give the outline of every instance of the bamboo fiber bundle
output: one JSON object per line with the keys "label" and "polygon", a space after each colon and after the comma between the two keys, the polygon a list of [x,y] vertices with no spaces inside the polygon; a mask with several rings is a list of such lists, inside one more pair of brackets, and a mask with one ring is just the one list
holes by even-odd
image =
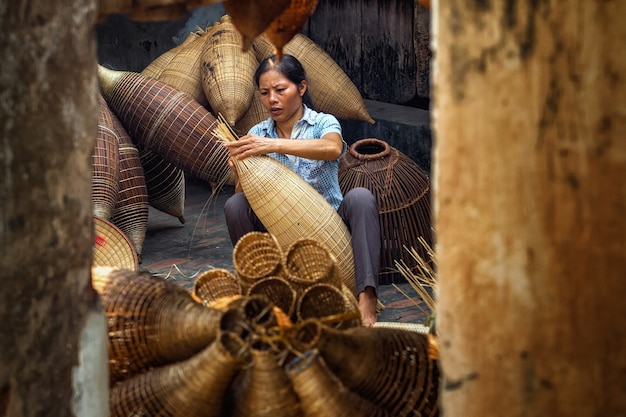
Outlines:
{"label": "bamboo fiber bundle", "polygon": [[414,161],[385,142],[375,138],[365,138],[353,143],[340,161],[339,172],[339,182],[343,194],[355,187],[364,187],[370,190],[377,200],[381,233],[381,268],[378,279],[381,284],[388,284],[402,277],[394,263],[401,260],[414,272],[418,267],[417,260],[409,253],[408,248],[415,248],[423,259],[429,261],[430,257],[425,247],[418,242],[421,236],[428,245],[432,244],[431,210],[430,203],[430,181],[428,176]]}
{"label": "bamboo fiber bundle", "polygon": [[268,276],[280,274],[283,253],[278,243],[270,233],[260,232],[250,232],[240,238],[235,245],[233,249],[233,263],[236,273],[243,285],[244,289],[261,279]]}
{"label": "bamboo fiber bundle", "polygon": [[308,19],[313,13],[319,0],[291,0],[291,4],[277,17],[273,20],[264,32],[270,42],[274,45],[277,58],[281,59],[285,45],[293,39],[295,35],[301,31]]}
{"label": "bamboo fiber bundle", "polygon": [[217,334],[222,313],[218,310],[207,308],[195,302],[187,291],[177,284],[149,274],[109,268],[98,267],[92,269],[92,285],[100,295],[108,324],[108,343],[110,378],[113,384],[152,367],[183,360],[203,349],[214,340]]}
{"label": "bamboo fiber bundle", "polygon": [[[356,287],[353,256],[350,233],[337,212],[312,186],[283,164],[268,156],[251,156],[241,160],[234,159],[242,188],[253,210],[271,235],[275,238],[284,252],[292,243],[304,237],[308,237],[320,241],[335,258],[341,280],[352,292],[356,294]],[[222,140],[229,141],[238,139],[219,119],[215,131]]]}
{"label": "bamboo fiber bundle", "polygon": [[146,67],[140,74],[152,77],[169,85],[180,91],[186,93],[204,107],[208,107],[208,100],[205,94],[202,83],[202,52],[206,37],[206,32],[200,29],[195,32],[191,32],[181,44],[167,51]]}
{"label": "bamboo fiber bundle", "polygon": [[280,308],[287,316],[292,317],[295,312],[297,297],[297,293],[289,281],[279,276],[268,276],[257,281],[248,288],[247,295],[252,296],[258,295],[266,297],[270,301],[276,306]]}
{"label": "bamboo fiber bundle", "polygon": [[[338,118],[348,120],[356,120],[374,123],[359,91],[356,86],[338,64],[325,51],[309,38],[302,34],[296,34],[293,38],[285,47],[285,53],[296,57],[301,63],[306,73],[308,91],[313,107],[319,111],[332,114]],[[257,59],[260,63],[274,52],[271,42],[264,36],[259,36],[253,44]]]}
{"label": "bamboo fiber bundle", "polygon": [[130,416],[156,416],[189,417],[197,416],[218,417],[223,415],[225,407],[224,398],[236,372],[248,362],[243,342],[234,335],[222,332],[213,343],[192,357],[183,361],[152,369],[123,382],[112,388],[109,395],[111,416],[125,417]]}
{"label": "bamboo fiber bundle", "polygon": [[299,401],[283,368],[279,364],[281,357],[268,346],[260,343],[250,348],[251,365],[245,368],[233,385],[232,393],[234,405],[231,417],[298,417],[303,416]]}
{"label": "bamboo fiber bundle", "polygon": [[291,244],[285,254],[283,263],[287,278],[292,282],[297,289],[304,289],[313,284],[320,283],[327,283],[335,286],[339,289],[341,282],[335,267],[336,262],[332,254],[317,240],[309,238],[301,238]]}
{"label": "bamboo fiber bundle", "polygon": [[237,277],[227,270],[222,268],[215,268],[199,274],[193,283],[192,296],[204,305],[209,306],[221,298],[242,295],[242,290],[241,285]]}
{"label": "bamboo fiber bundle", "polygon": [[144,171],[149,203],[152,207],[177,218],[181,223],[185,223],[184,213],[185,193],[185,179],[184,172],[173,164],[165,160],[149,149],[143,148],[139,150],[139,158]]}
{"label": "bamboo fiber bundle", "polygon": [[243,38],[227,15],[208,29],[201,54],[201,76],[204,93],[213,111],[222,115],[231,126],[241,119],[249,107],[255,90],[254,76],[258,63],[252,50],[242,51]]}
{"label": "bamboo fiber bundle", "polygon": [[318,349],[329,368],[344,384],[348,389],[371,401],[395,416],[423,415],[428,416],[438,416],[438,399],[439,377],[438,361],[430,359],[430,344],[428,335],[399,329],[357,327],[344,330],[333,329],[313,320],[309,320],[299,330],[289,343],[293,346],[301,350]]}
{"label": "bamboo fiber bundle", "polygon": [[147,231],[149,208],[149,200],[144,171],[139,156],[139,151],[116,116],[112,114],[113,125],[112,130],[117,134],[120,172],[119,177],[119,193],[116,205],[110,220],[125,233],[133,244],[141,262],[141,255]]}
{"label": "bamboo fiber bundle", "polygon": [[245,113],[243,117],[236,123],[234,127],[236,131],[240,133],[245,135],[253,126],[269,117],[269,113],[267,111],[263,106],[260,99],[260,94],[258,90],[259,89],[255,89],[250,105],[248,109]]}
{"label": "bamboo fiber bundle", "polygon": [[249,49],[254,39],[264,31],[274,19],[278,17],[286,8],[290,6],[292,0],[281,0],[265,1],[261,2],[257,0],[229,0],[223,2],[224,8],[230,17],[233,23],[242,36],[242,48],[245,52]]}
{"label": "bamboo fiber bundle", "polygon": [[118,143],[116,134],[112,130],[112,114],[106,102],[100,94],[98,100],[99,115],[97,135],[95,145],[92,154],[92,165],[93,169],[92,184],[92,192],[93,214],[98,217],[108,220],[113,212],[118,197],[119,189],[119,162]]}
{"label": "bamboo fiber bundle", "polygon": [[320,283],[318,284],[313,284],[304,290],[300,296],[296,307],[297,321],[301,322],[310,319],[316,319],[338,328],[345,328],[361,326],[360,316],[357,304],[351,302],[344,294],[341,288],[328,284]]}
{"label": "bamboo fiber bundle", "polygon": [[138,269],[138,258],[133,245],[125,234],[111,222],[97,216],[93,216],[94,226],[94,237],[95,235],[92,266],[97,267],[97,266],[110,267],[135,271]]}
{"label": "bamboo fiber bundle", "polygon": [[286,367],[287,376],[291,379],[294,389],[299,397],[305,417],[350,416],[391,417],[392,415],[376,406],[371,402],[351,392],[329,371],[322,358],[317,350],[309,350],[301,357],[296,357]]}
{"label": "bamboo fiber bundle", "polygon": [[144,147],[153,151],[164,159],[194,176],[215,186],[225,181],[232,181],[233,174],[227,164],[228,152],[214,136],[213,127],[216,119],[208,110],[190,97],[161,81],[144,76],[138,73],[109,70],[99,65],[99,76],[103,94],[112,110],[120,117],[120,121],[129,129],[133,138]]}

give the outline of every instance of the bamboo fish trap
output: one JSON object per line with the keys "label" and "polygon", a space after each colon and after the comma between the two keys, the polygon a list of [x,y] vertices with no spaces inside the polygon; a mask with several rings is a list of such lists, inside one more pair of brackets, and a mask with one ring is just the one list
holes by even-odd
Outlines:
{"label": "bamboo fish trap", "polygon": [[161,81],[133,72],[108,70],[100,65],[98,70],[102,92],[109,105],[137,142],[146,148],[151,150],[166,160],[194,176],[209,183],[214,187],[225,181],[233,182],[233,176],[227,164],[228,152],[213,134],[213,126],[216,119],[208,110],[187,95]]}
{"label": "bamboo fish trap", "polygon": [[204,93],[213,111],[224,116],[228,123],[232,126],[243,117],[250,105],[255,89],[254,76],[258,63],[252,50],[242,51],[242,37],[231,21],[229,15],[224,15],[220,21],[208,28],[201,54],[201,77]]}
{"label": "bamboo fish trap", "polygon": [[381,268],[378,279],[381,284],[389,284],[402,278],[395,265],[396,261],[403,260],[412,271],[417,268],[416,260],[407,249],[415,248],[423,259],[427,260],[430,258],[424,246],[418,242],[421,236],[428,245],[432,244],[431,208],[430,203],[430,180],[427,174],[411,159],[383,141],[375,138],[360,139],[352,144],[340,162],[339,171],[339,182],[343,194],[355,187],[364,187],[370,190],[377,200],[381,233]]}
{"label": "bamboo fish trap", "polygon": [[143,148],[139,150],[139,157],[144,173],[148,196],[148,201],[151,206],[163,212],[178,218],[181,223],[185,223],[184,213],[185,195],[185,180],[184,171],[162,158],[151,150]]}
{"label": "bamboo fish trap", "polygon": [[[341,280],[354,294],[356,290],[354,263],[350,233],[341,218],[331,205],[310,185],[283,164],[268,156],[253,156],[240,160],[234,159],[242,188],[252,208],[270,234],[276,238],[283,251],[287,251],[291,244],[305,236],[320,241],[335,258]],[[238,139],[223,120],[217,120],[215,134],[225,141],[233,141]]]}
{"label": "bamboo fish trap", "polygon": [[99,115],[98,128],[95,145],[92,154],[92,165],[93,169],[92,184],[92,192],[93,214],[98,217],[109,220],[117,201],[119,190],[119,163],[118,142],[116,133],[112,129],[112,114],[106,102],[100,94],[98,100]]}
{"label": "bamboo fish trap", "polygon": [[99,293],[108,323],[108,340],[110,379],[112,385],[153,367],[186,359],[203,349],[215,339],[218,331],[222,312],[201,305],[193,300],[188,292],[177,284],[149,274],[111,268],[95,267],[92,271],[92,283],[95,290]]}
{"label": "bamboo fish trap", "polygon": [[[301,63],[306,73],[308,89],[307,87],[313,107],[319,111],[332,114],[339,119],[364,121],[370,123],[374,123],[358,89],[339,65],[325,51],[309,38],[302,34],[296,34],[290,42],[285,45],[284,52],[297,58]],[[266,36],[258,36],[253,45],[258,61],[262,61],[274,53],[273,45]]]}

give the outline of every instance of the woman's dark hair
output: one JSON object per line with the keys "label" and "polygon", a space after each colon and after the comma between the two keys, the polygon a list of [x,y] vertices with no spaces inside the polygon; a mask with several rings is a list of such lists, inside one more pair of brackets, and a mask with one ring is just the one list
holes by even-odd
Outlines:
{"label": "woman's dark hair", "polygon": [[[277,71],[290,81],[299,86],[302,81],[306,81],[306,73],[302,65],[296,57],[284,53],[280,61],[273,55],[263,60],[259,65],[254,76],[254,81],[258,89],[259,85],[260,77],[265,73],[271,70]],[[307,90],[303,97],[303,101],[307,106],[312,107],[310,98]]]}

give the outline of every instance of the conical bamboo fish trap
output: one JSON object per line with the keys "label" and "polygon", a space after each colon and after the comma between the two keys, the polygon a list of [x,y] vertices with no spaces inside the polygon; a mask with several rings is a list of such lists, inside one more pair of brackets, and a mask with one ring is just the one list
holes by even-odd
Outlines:
{"label": "conical bamboo fish trap", "polygon": [[425,247],[418,242],[421,236],[430,247],[433,241],[431,219],[430,192],[430,180],[426,172],[407,156],[380,139],[366,138],[354,142],[340,161],[339,172],[339,181],[341,189],[344,194],[354,187],[364,187],[370,190],[377,200],[381,235],[381,268],[378,279],[382,285],[403,279],[394,262],[402,260],[413,272],[418,268],[417,261],[407,249],[416,249],[423,260],[429,261],[430,257]]}
{"label": "conical bamboo fish trap", "polygon": [[236,122],[242,118],[249,107],[255,90],[254,77],[258,62],[252,49],[247,51],[242,50],[242,37],[227,15],[207,30],[201,57],[201,76],[204,93],[213,111],[218,114],[222,114],[230,125],[234,126]]}
{"label": "conical bamboo fish trap", "polygon": [[268,276],[257,281],[247,289],[247,295],[252,296],[264,296],[276,306],[282,310],[288,317],[293,317],[295,312],[297,300],[297,293],[289,281],[282,277],[278,276]]}
{"label": "conical bamboo fish trap", "polygon": [[233,385],[232,394],[234,405],[231,417],[301,417],[302,413],[299,400],[292,388],[291,382],[287,377],[283,368],[279,363],[281,359],[278,353],[272,350],[269,346],[259,343],[250,349],[251,364],[244,369]]}
{"label": "conical bamboo fish trap", "polygon": [[257,281],[268,276],[280,274],[283,253],[278,243],[270,233],[252,231],[248,233],[240,238],[233,248],[233,263],[237,276],[241,281],[244,289],[252,285]]}
{"label": "conical bamboo fish trap", "polygon": [[94,216],[94,247],[92,263],[93,266],[111,267],[121,269],[126,269],[134,271],[138,270],[138,258],[133,245],[125,234],[111,222],[98,216]]}
{"label": "conical bamboo fish trap", "polygon": [[269,114],[262,104],[260,98],[260,93],[256,88],[249,107],[244,115],[234,126],[235,130],[240,134],[245,135],[253,126],[269,117]]}
{"label": "conical bamboo fish trap", "polygon": [[184,92],[206,108],[209,104],[202,85],[202,52],[206,37],[206,33],[202,29],[195,32],[191,32],[182,43],[163,54],[141,71],[142,75],[150,76],[171,86],[180,91]]}
{"label": "conical bamboo fish trap", "polygon": [[[336,62],[325,51],[309,38],[302,34],[296,34],[293,38],[285,47],[284,52],[298,58],[306,72],[308,91],[313,107],[319,111],[331,114],[338,118],[348,120],[356,120],[374,123],[359,91],[356,86]],[[270,41],[265,36],[258,36],[253,45],[258,61],[260,62],[272,55],[274,51]]]}
{"label": "conical bamboo fish trap", "polygon": [[125,379],[152,367],[186,359],[208,346],[216,337],[223,312],[202,306],[193,300],[188,292],[175,283],[144,273],[95,266],[92,270],[92,285],[100,295],[107,319],[110,379],[112,384]]}
{"label": "conical bamboo fish trap", "polygon": [[[253,210],[271,235],[277,240],[282,250],[286,251],[292,243],[304,237],[308,237],[320,241],[335,258],[341,280],[352,292],[356,292],[354,264],[350,233],[339,215],[329,203],[310,185],[285,165],[268,156],[251,156],[242,160],[234,159],[242,188]],[[223,122],[218,121],[215,133],[225,141],[237,140],[234,134]]]}
{"label": "conical bamboo fish trap", "polygon": [[148,195],[148,201],[151,206],[163,212],[178,218],[181,223],[185,223],[184,213],[185,195],[185,180],[184,171],[164,159],[149,149],[143,148],[139,150],[139,157],[144,173]]}
{"label": "conical bamboo fish trap", "polygon": [[112,113],[112,128],[118,139],[119,171],[119,192],[116,204],[110,220],[123,231],[133,244],[141,262],[141,255],[147,231],[149,208],[149,200],[144,171],[140,161],[138,149],[117,117]]}
{"label": "conical bamboo fish trap", "polygon": [[274,306],[269,299],[263,296],[256,295],[238,298],[229,303],[228,308],[224,312],[220,321],[219,327],[221,331],[236,334],[245,342],[251,345],[256,342],[258,338],[266,333],[268,329],[279,325]]}
{"label": "conical bamboo fish trap", "polygon": [[319,283],[311,285],[300,294],[296,307],[297,321],[300,322],[311,319],[317,319],[333,327],[340,328],[347,328],[359,326],[361,325],[360,315],[357,304],[352,302],[350,298],[346,297],[342,289],[330,284]]}
{"label": "conical bamboo fish trap", "polygon": [[92,165],[93,169],[92,182],[92,192],[93,214],[98,217],[108,220],[110,217],[115,207],[119,192],[119,162],[118,143],[117,136],[112,129],[112,115],[104,98],[99,94],[98,99],[99,117],[98,128],[95,145],[92,154]]}
{"label": "conical bamboo fish trap", "polygon": [[341,284],[335,265],[336,261],[331,253],[317,240],[309,238],[301,238],[291,244],[284,256],[283,263],[287,278],[292,282],[295,288],[305,290],[309,285],[320,283],[328,283],[339,288]]}
{"label": "conical bamboo fish trap", "polygon": [[[371,401],[395,416],[422,415],[431,416],[438,415],[439,368],[436,360],[431,359],[429,335],[400,329],[356,327],[344,330],[333,329],[315,320],[307,320],[290,339],[290,345],[301,351],[318,349],[329,368],[343,383],[348,389]],[[359,357],[359,361],[352,360]]]}
{"label": "conical bamboo fish trap", "polygon": [[196,300],[207,306],[211,306],[211,304],[222,298],[242,295],[242,289],[241,284],[235,275],[226,269],[220,268],[215,268],[203,272],[195,279],[192,290],[192,294]]}
{"label": "conical bamboo fish trap", "polygon": [[266,1],[262,2],[257,0],[229,0],[223,2],[224,8],[230,17],[233,23],[242,36],[242,47],[245,52],[249,49],[254,39],[264,31],[274,19],[280,15],[291,4],[291,0],[280,0]]}
{"label": "conical bamboo fish trap", "polygon": [[283,49],[288,42],[292,40],[294,36],[300,32],[309,18],[313,13],[318,3],[318,0],[291,0],[291,4],[277,17],[273,20],[264,32],[270,42],[274,45],[277,58],[280,60],[283,53]]}
{"label": "conical bamboo fish trap", "polygon": [[332,374],[325,364],[318,350],[309,350],[301,357],[296,357],[286,366],[285,370],[292,383],[293,387],[299,398],[306,417],[349,416],[392,417],[388,412],[379,408],[366,399],[355,394],[347,389],[336,376]]}
{"label": "conical bamboo fish trap", "polygon": [[152,369],[114,386],[109,394],[111,416],[125,417],[130,416],[158,416],[187,417],[196,416],[219,417],[224,415],[224,399],[234,376],[249,360],[243,342],[234,335],[222,332],[213,343],[192,357],[183,361]]}
{"label": "conical bamboo fish trap", "polygon": [[161,81],[144,76],[138,73],[110,70],[100,66],[98,70],[102,92],[110,107],[118,116],[125,127],[130,131],[133,138],[144,147],[153,151],[164,159],[194,176],[215,186],[225,181],[233,183],[233,175],[227,164],[228,152],[214,136],[213,127],[216,119],[208,110],[187,95]]}

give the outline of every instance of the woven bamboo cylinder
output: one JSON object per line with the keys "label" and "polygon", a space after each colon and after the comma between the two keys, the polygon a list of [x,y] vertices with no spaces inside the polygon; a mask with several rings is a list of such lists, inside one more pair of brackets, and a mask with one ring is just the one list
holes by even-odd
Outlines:
{"label": "woven bamboo cylinder", "polygon": [[92,269],[92,283],[101,298],[108,324],[108,343],[110,378],[112,384],[125,379],[152,367],[186,359],[204,348],[215,339],[218,330],[222,312],[202,306],[194,301],[186,290],[174,283],[146,273],[100,267]]}
{"label": "woven bamboo cylinder", "polygon": [[250,105],[255,90],[254,77],[258,62],[254,53],[251,49],[246,51],[242,50],[243,38],[226,14],[219,22],[208,28],[202,51],[201,77],[204,93],[213,111],[217,114],[221,114],[232,127],[243,117]]}
{"label": "woven bamboo cylinder", "polygon": [[306,22],[317,6],[318,0],[291,0],[290,5],[270,23],[264,33],[275,48],[275,52],[278,59],[282,57],[284,47],[292,40],[294,36],[302,30]]}
{"label": "woven bamboo cylinder", "polygon": [[125,417],[130,416],[160,416],[183,417],[197,416],[218,417],[224,415],[224,399],[235,374],[241,369],[248,360],[245,355],[245,347],[242,341],[232,334],[221,333],[216,340],[194,356],[183,361],[152,369],[114,386],[109,393],[111,416]]}
{"label": "woven bamboo cylinder", "polygon": [[278,242],[282,250],[286,251],[292,243],[304,237],[309,237],[322,243],[335,258],[341,280],[351,291],[356,292],[356,285],[354,271],[354,262],[351,243],[351,235],[337,212],[312,186],[283,164],[267,156],[252,156],[235,162],[242,188],[252,208],[268,231]]}
{"label": "woven bamboo cylinder", "polygon": [[402,329],[357,327],[344,330],[337,330],[324,325],[316,320],[308,320],[290,341],[291,345],[302,351],[318,349],[329,368],[343,383],[348,389],[371,401],[395,416],[424,415],[429,416],[438,415],[439,370],[437,361],[430,358],[430,344],[428,335]]}
{"label": "woven bamboo cylinder", "polygon": [[204,305],[209,306],[218,300],[227,297],[242,295],[242,290],[241,285],[237,277],[228,270],[221,268],[213,268],[198,275],[193,284],[192,295]]}
{"label": "woven bamboo cylinder", "polygon": [[116,134],[118,139],[119,169],[119,193],[115,208],[110,220],[126,234],[134,246],[141,264],[141,255],[147,231],[149,208],[149,200],[144,171],[139,156],[139,151],[118,119],[112,113],[112,129]]}
{"label": "woven bamboo cylinder", "polygon": [[250,344],[254,343],[260,335],[265,334],[268,329],[278,326],[278,323],[273,304],[265,297],[257,295],[238,298],[231,302],[220,320],[219,327],[221,331],[228,332],[238,335],[241,339]]}
{"label": "woven bamboo cylinder", "polygon": [[[313,107],[319,111],[332,114],[340,119],[364,121],[370,123],[375,123],[371,117],[361,94],[355,85],[339,65],[325,51],[309,38],[302,34],[296,34],[290,42],[284,48],[285,53],[292,55],[300,61],[306,73],[307,79],[307,88]],[[258,36],[253,45],[259,63],[274,53],[274,48],[270,41],[264,36]]]}
{"label": "woven bamboo cylinder", "polygon": [[269,114],[262,104],[260,98],[260,94],[257,88],[255,90],[250,105],[240,120],[236,123],[234,127],[238,134],[243,135],[247,134],[250,129],[258,123],[265,120],[269,117]]}
{"label": "woven bamboo cylinder", "polygon": [[422,259],[429,263],[430,257],[419,240],[421,236],[428,245],[432,245],[433,238],[431,220],[430,191],[430,180],[427,174],[411,159],[383,141],[375,138],[368,138],[357,141],[350,146],[348,151],[340,161],[339,174],[339,181],[341,189],[344,194],[351,189],[357,187],[364,187],[370,190],[377,200],[381,233],[381,268],[378,281],[383,284],[404,280],[395,265],[395,261],[403,261],[411,269],[418,272],[417,260],[410,253],[409,248],[415,249]]}
{"label": "woven bamboo cylinder", "polygon": [[297,292],[291,284],[291,283],[284,278],[279,276],[268,276],[257,281],[248,288],[247,295],[252,296],[258,295],[266,297],[270,301],[276,306],[280,308],[287,316],[292,317],[295,312],[297,300]]}
{"label": "woven bamboo cylinder", "polygon": [[283,253],[278,243],[270,233],[260,232],[250,232],[240,238],[235,245],[233,249],[233,264],[237,275],[242,282],[244,290],[257,281],[268,276],[274,275],[278,275],[280,272]]}
{"label": "woven bamboo cylinder", "polygon": [[136,141],[144,147],[153,151],[164,159],[194,176],[215,186],[225,181],[233,182],[232,173],[227,164],[228,152],[216,139],[213,133],[215,118],[208,110],[187,95],[161,81],[144,76],[138,73],[108,70],[100,65],[98,70],[102,92],[110,107],[117,115]]}
{"label": "woven bamboo cylinder", "polygon": [[148,201],[151,206],[163,212],[178,218],[181,223],[185,223],[184,213],[185,193],[185,180],[184,171],[164,159],[149,149],[143,148],[139,150],[139,157],[144,173],[148,195]]}
{"label": "woven bamboo cylinder", "polygon": [[282,13],[291,4],[291,0],[275,0],[267,2],[260,2],[257,0],[231,0],[223,2],[224,8],[230,17],[233,23],[242,36],[242,46],[243,50],[248,50],[254,39],[264,31],[274,19]]}
{"label": "woven bamboo cylinder", "polygon": [[94,247],[92,263],[93,266],[111,267],[119,269],[127,269],[133,271],[138,270],[138,258],[133,245],[125,234],[111,222],[94,215]]}
{"label": "woven bamboo cylinder", "polygon": [[251,365],[245,368],[233,385],[233,391],[234,405],[231,417],[296,417],[303,416],[299,400],[292,388],[291,382],[287,377],[283,368],[280,364],[281,360],[280,355],[273,351],[267,346],[261,344],[250,349]]}
{"label": "woven bamboo cylinder", "polygon": [[320,283],[311,285],[303,291],[298,300],[296,308],[297,320],[299,322],[311,319],[317,319],[334,327],[343,328],[355,327],[361,325],[360,316],[357,304],[353,303],[347,298],[342,289],[330,284]]}
{"label": "woven bamboo cylinder", "polygon": [[293,359],[286,367],[286,374],[290,379],[299,398],[306,417],[349,416],[391,417],[392,415],[382,409],[375,406],[372,402],[349,391],[336,376],[329,371],[322,358],[317,350],[308,350],[303,356]]}
{"label": "woven bamboo cylinder", "polygon": [[283,266],[287,277],[294,285],[299,290],[303,290],[312,284],[321,283],[326,283],[340,287],[341,281],[339,277],[335,266],[336,262],[332,255],[319,241],[309,238],[301,238],[291,244],[284,256]]}
{"label": "woven bamboo cylinder", "polygon": [[98,217],[108,220],[110,217],[115,207],[119,192],[119,163],[118,142],[116,134],[112,129],[112,114],[106,102],[100,94],[98,100],[99,117],[98,122],[98,128],[95,145],[92,154],[92,165],[93,169],[92,182],[92,192],[93,214]]}

